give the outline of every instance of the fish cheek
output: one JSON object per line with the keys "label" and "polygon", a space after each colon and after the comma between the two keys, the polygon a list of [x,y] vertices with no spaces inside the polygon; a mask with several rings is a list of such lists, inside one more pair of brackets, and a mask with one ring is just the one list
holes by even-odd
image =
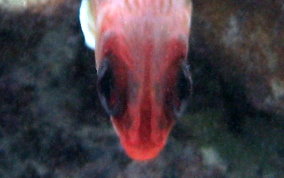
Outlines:
{"label": "fish cheek", "polygon": [[126,103],[127,109],[126,107],[125,112],[123,115],[123,122],[125,129],[130,129],[133,127],[134,119],[138,117],[139,117],[138,114],[139,113],[138,108],[138,101],[139,101],[138,97],[140,85],[137,79],[136,79],[132,76],[134,75],[130,76],[128,81],[126,90],[127,92],[127,105]]}
{"label": "fish cheek", "polygon": [[153,88],[154,88],[155,98],[154,110],[155,118],[158,119],[158,125],[160,130],[163,131],[166,129],[166,130],[170,127],[174,120],[173,108],[171,102],[172,95],[173,91],[173,87],[170,86],[172,85],[167,85],[166,80],[160,80],[156,82]]}

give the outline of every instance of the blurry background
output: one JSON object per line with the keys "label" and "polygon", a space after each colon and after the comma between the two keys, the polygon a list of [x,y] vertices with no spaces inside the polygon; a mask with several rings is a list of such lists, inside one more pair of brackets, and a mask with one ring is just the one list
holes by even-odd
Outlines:
{"label": "blurry background", "polygon": [[274,178],[284,176],[284,2],[280,0],[227,0],[194,0],[194,9],[189,58],[192,68],[194,84],[194,92],[186,115],[177,121],[166,148],[157,159],[148,163],[136,163],[126,157],[110,124],[98,101],[96,93],[96,72],[93,52],[85,47],[78,18],[79,0],[0,0],[0,177],[111,177],[259,177]]}

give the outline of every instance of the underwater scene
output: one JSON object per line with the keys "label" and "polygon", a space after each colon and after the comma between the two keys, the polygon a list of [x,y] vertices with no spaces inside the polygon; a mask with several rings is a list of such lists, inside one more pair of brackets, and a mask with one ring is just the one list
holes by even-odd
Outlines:
{"label": "underwater scene", "polygon": [[[0,0],[0,178],[54,178],[109,178],[212,178],[282,178],[284,173],[284,2],[280,0],[201,0],[167,0],[89,0],[92,18],[80,15],[81,0]],[[87,26],[94,23],[96,29],[91,29],[95,43],[95,47],[86,42],[88,37],[82,26],[82,19],[90,18]],[[130,10],[119,9],[125,6]],[[123,22],[131,24],[122,26]],[[147,16],[141,16],[145,12]],[[111,54],[107,53],[111,48]]]}

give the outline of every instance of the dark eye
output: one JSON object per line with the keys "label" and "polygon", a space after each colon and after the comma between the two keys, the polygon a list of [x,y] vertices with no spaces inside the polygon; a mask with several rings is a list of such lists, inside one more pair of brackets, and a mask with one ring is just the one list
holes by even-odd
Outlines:
{"label": "dark eye", "polygon": [[111,62],[110,58],[105,58],[102,63],[98,71],[97,87],[98,91],[98,95],[102,105],[108,114],[112,116],[115,116],[121,113],[123,105],[123,99],[125,99],[125,97],[123,97],[123,93],[120,87],[119,88],[116,79],[115,81],[114,69],[112,65],[111,66]]}
{"label": "dark eye", "polygon": [[181,66],[181,68],[177,76],[176,91],[176,101],[174,105],[174,111],[177,117],[180,117],[186,108],[188,101],[189,98],[192,92],[192,80],[191,76],[190,67],[186,60],[184,61]]}

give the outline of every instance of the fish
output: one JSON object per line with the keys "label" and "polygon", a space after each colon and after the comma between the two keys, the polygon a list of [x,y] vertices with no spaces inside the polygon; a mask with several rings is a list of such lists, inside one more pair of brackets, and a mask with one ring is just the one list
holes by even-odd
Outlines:
{"label": "fish", "polygon": [[79,12],[79,17],[82,31],[85,39],[85,43],[90,49],[94,50],[95,61],[97,73],[97,90],[100,102],[109,116],[114,129],[118,136],[121,144],[128,156],[132,159],[138,161],[148,161],[154,159],[161,153],[167,142],[170,133],[176,121],[183,113],[187,105],[192,89],[192,81],[189,62],[188,63],[189,39],[190,35],[192,11],[193,10],[191,0],[82,0]]}

